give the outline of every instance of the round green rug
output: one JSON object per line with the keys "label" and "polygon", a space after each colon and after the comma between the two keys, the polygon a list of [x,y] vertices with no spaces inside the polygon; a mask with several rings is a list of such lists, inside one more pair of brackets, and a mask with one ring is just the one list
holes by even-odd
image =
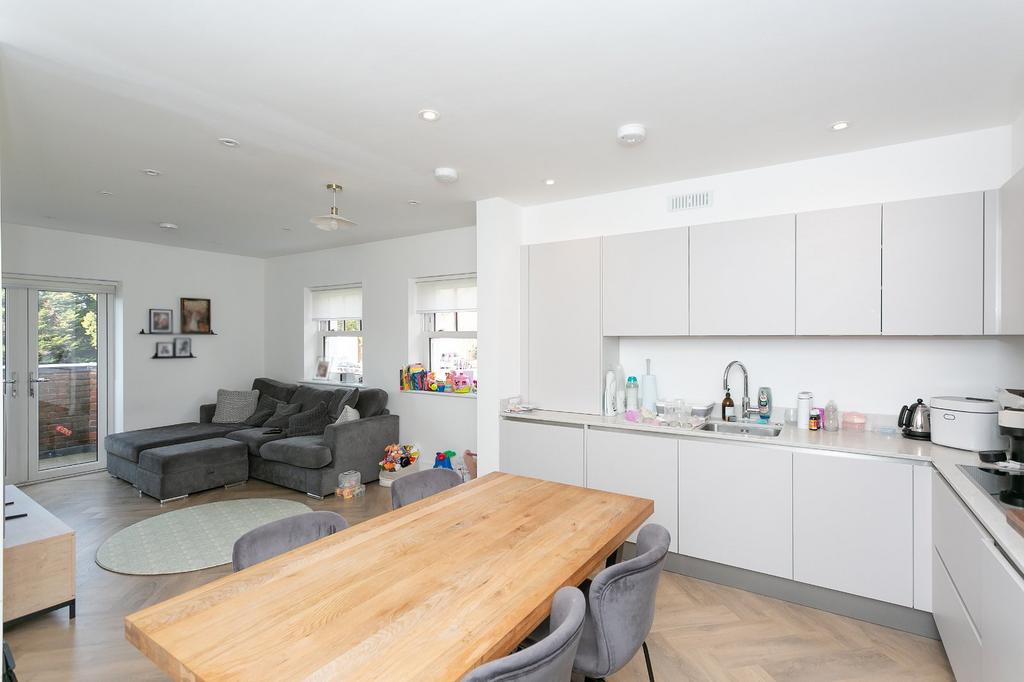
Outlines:
{"label": "round green rug", "polygon": [[139,522],[116,533],[100,546],[95,557],[96,563],[104,569],[122,574],[151,575],[188,572],[230,563],[233,543],[246,532],[271,521],[310,511],[309,507],[299,502],[274,499],[247,499],[215,502],[168,512]]}

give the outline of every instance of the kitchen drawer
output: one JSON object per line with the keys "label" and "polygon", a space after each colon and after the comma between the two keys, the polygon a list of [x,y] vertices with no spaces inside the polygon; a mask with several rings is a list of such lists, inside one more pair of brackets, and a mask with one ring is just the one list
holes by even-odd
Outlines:
{"label": "kitchen drawer", "polygon": [[984,604],[982,612],[976,615],[975,621],[984,645],[982,667],[984,682],[1019,682],[1024,676],[1024,649],[1021,638],[1024,631],[1024,579],[1010,563],[994,543],[986,543],[986,550],[982,557],[982,585]]}
{"label": "kitchen drawer", "polygon": [[584,429],[580,426],[559,425],[502,418],[500,426],[500,470],[504,472],[582,487],[585,481]]}
{"label": "kitchen drawer", "polygon": [[937,552],[932,551],[933,569],[933,615],[952,669],[958,682],[980,682],[982,678],[982,642],[979,634],[959,595],[941,558]]}
{"label": "kitchen drawer", "polygon": [[982,582],[981,578],[982,558],[987,552],[986,546],[987,534],[941,476],[936,475],[933,480],[933,543],[969,614],[976,615],[982,607]]}

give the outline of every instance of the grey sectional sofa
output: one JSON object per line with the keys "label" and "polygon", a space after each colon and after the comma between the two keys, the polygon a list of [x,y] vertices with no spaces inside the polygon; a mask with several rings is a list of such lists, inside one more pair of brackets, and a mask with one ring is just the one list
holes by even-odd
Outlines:
{"label": "grey sectional sofa", "polygon": [[321,402],[336,405],[354,402],[361,417],[355,421],[328,425],[322,435],[288,437],[286,433],[269,434],[266,428],[239,424],[213,424],[215,404],[201,405],[199,421],[114,434],[105,439],[108,473],[127,481],[144,493],[164,501],[207,489],[245,480],[240,474],[247,468],[248,477],[302,491],[319,499],[335,491],[339,473],[352,469],[359,471],[365,483],[379,478],[379,462],[387,445],[399,441],[399,418],[387,410],[388,393],[381,389],[327,389],[258,378],[252,384],[253,389],[281,401],[301,405],[303,410],[311,409]]}

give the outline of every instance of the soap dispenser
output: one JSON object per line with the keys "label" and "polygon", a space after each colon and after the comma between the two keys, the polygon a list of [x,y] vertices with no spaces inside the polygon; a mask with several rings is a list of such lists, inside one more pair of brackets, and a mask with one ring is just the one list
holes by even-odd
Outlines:
{"label": "soap dispenser", "polygon": [[729,390],[727,388],[725,397],[722,403],[722,420],[728,422],[735,421],[735,406]]}

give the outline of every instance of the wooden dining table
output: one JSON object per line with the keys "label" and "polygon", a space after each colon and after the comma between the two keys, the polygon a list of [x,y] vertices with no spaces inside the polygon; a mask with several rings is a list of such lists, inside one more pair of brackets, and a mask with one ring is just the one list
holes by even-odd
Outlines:
{"label": "wooden dining table", "polygon": [[553,594],[563,586],[580,584],[606,561],[654,510],[650,500],[502,473],[493,473],[357,525],[125,617],[125,637],[173,679],[204,682],[226,680],[357,680],[398,681],[457,680],[480,664],[508,654],[548,615]]}

